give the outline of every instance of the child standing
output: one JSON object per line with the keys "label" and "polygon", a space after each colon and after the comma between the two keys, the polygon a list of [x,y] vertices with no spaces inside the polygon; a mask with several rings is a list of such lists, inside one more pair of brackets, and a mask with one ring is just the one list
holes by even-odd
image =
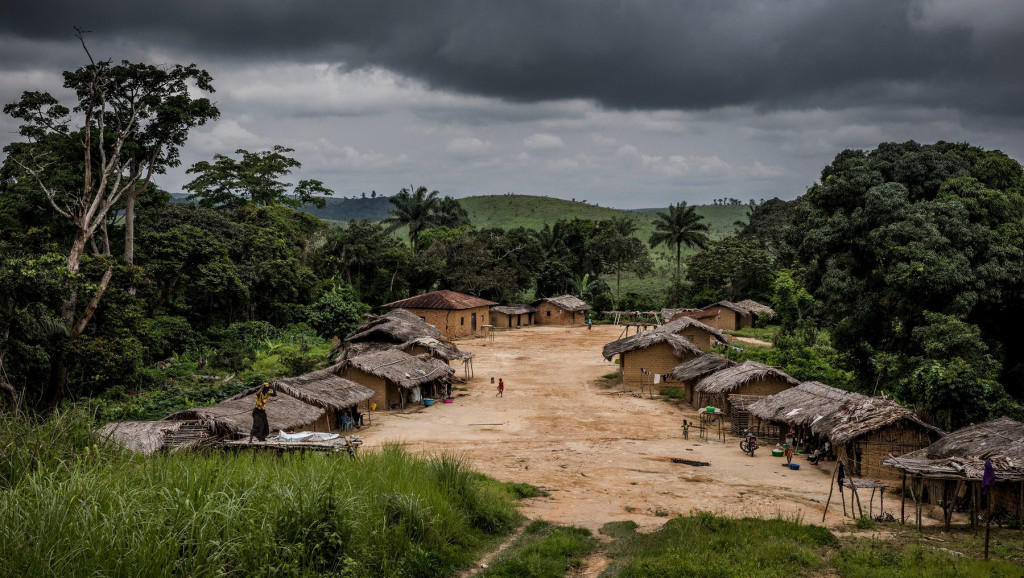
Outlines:
{"label": "child standing", "polygon": [[498,389],[498,394],[497,392],[496,397],[503,397],[504,385],[502,378],[499,378],[497,389]]}
{"label": "child standing", "polygon": [[682,426],[681,425],[683,431],[684,439],[688,439],[688,433],[690,425],[686,419],[684,419]]}

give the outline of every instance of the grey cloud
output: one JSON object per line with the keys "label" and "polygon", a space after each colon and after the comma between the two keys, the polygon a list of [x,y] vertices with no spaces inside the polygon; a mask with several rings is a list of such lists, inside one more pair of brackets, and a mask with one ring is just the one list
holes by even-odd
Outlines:
{"label": "grey cloud", "polygon": [[[440,2],[386,2],[370,0],[338,2],[230,0],[149,4],[121,0],[104,2],[25,2],[11,8],[0,26],[2,32],[28,39],[67,40],[74,22],[93,29],[96,40],[108,37],[139,46],[162,44],[215,59],[324,60],[350,67],[382,66],[444,89],[526,102],[580,98],[618,109],[707,109],[728,105],[749,105],[765,109],[823,106],[839,108],[868,99],[883,103],[946,106],[1021,114],[1024,84],[1008,67],[1024,47],[1024,38],[1012,27],[998,27],[1000,10],[1010,18],[1021,12],[1004,1],[977,5],[986,15],[965,25],[952,25],[956,13],[940,2],[924,0],[864,0],[809,3],[795,0],[760,2],[737,0],[682,2],[674,0],[613,0],[563,1],[451,0]],[[17,65],[3,56],[5,66]]]}

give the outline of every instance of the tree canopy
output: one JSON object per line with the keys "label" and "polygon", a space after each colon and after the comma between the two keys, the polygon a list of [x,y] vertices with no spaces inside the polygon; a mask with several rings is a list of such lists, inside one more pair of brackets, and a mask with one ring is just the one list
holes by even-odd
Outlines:
{"label": "tree canopy", "polygon": [[280,179],[295,169],[301,167],[301,163],[287,154],[295,150],[276,144],[271,150],[252,152],[242,149],[235,150],[240,159],[218,154],[214,156],[214,162],[201,161],[189,168],[187,172],[198,176],[183,187],[192,193],[188,198],[198,200],[199,206],[219,208],[236,208],[249,204],[264,206],[279,204],[297,208],[308,203],[320,208],[325,207],[324,197],[333,193],[318,180],[301,180],[295,186]]}

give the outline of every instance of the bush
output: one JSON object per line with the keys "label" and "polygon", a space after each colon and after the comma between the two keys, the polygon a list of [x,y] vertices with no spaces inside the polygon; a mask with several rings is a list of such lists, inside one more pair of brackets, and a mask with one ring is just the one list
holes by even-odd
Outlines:
{"label": "bush", "polygon": [[187,351],[194,350],[198,342],[198,337],[186,318],[177,316],[159,316],[149,319],[141,340],[146,348],[147,365],[167,359],[177,354],[183,354]]}
{"label": "bush", "polygon": [[316,302],[306,308],[305,320],[322,338],[344,337],[358,326],[365,314],[371,310],[369,306],[359,301],[359,296],[355,289],[344,283],[336,285],[332,290],[325,294]]}

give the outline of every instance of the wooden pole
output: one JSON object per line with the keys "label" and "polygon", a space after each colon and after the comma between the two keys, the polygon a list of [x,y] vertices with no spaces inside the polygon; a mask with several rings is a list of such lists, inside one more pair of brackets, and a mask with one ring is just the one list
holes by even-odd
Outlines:
{"label": "wooden pole", "polygon": [[990,536],[991,518],[993,497],[991,488],[990,486],[988,493],[986,520],[984,555],[986,562],[989,558],[989,548]]}
{"label": "wooden pole", "polygon": [[[832,478],[830,484],[830,489],[828,497],[823,512],[822,523],[824,523],[826,516],[828,507],[833,493],[835,482],[835,478],[837,474],[838,468],[838,460],[834,468]],[[845,510],[844,513],[845,516]]]}
{"label": "wooden pole", "polygon": [[902,477],[901,498],[901,507],[900,511],[901,515],[901,525],[905,524],[905,499],[907,487],[906,480],[906,472],[904,472]]}

